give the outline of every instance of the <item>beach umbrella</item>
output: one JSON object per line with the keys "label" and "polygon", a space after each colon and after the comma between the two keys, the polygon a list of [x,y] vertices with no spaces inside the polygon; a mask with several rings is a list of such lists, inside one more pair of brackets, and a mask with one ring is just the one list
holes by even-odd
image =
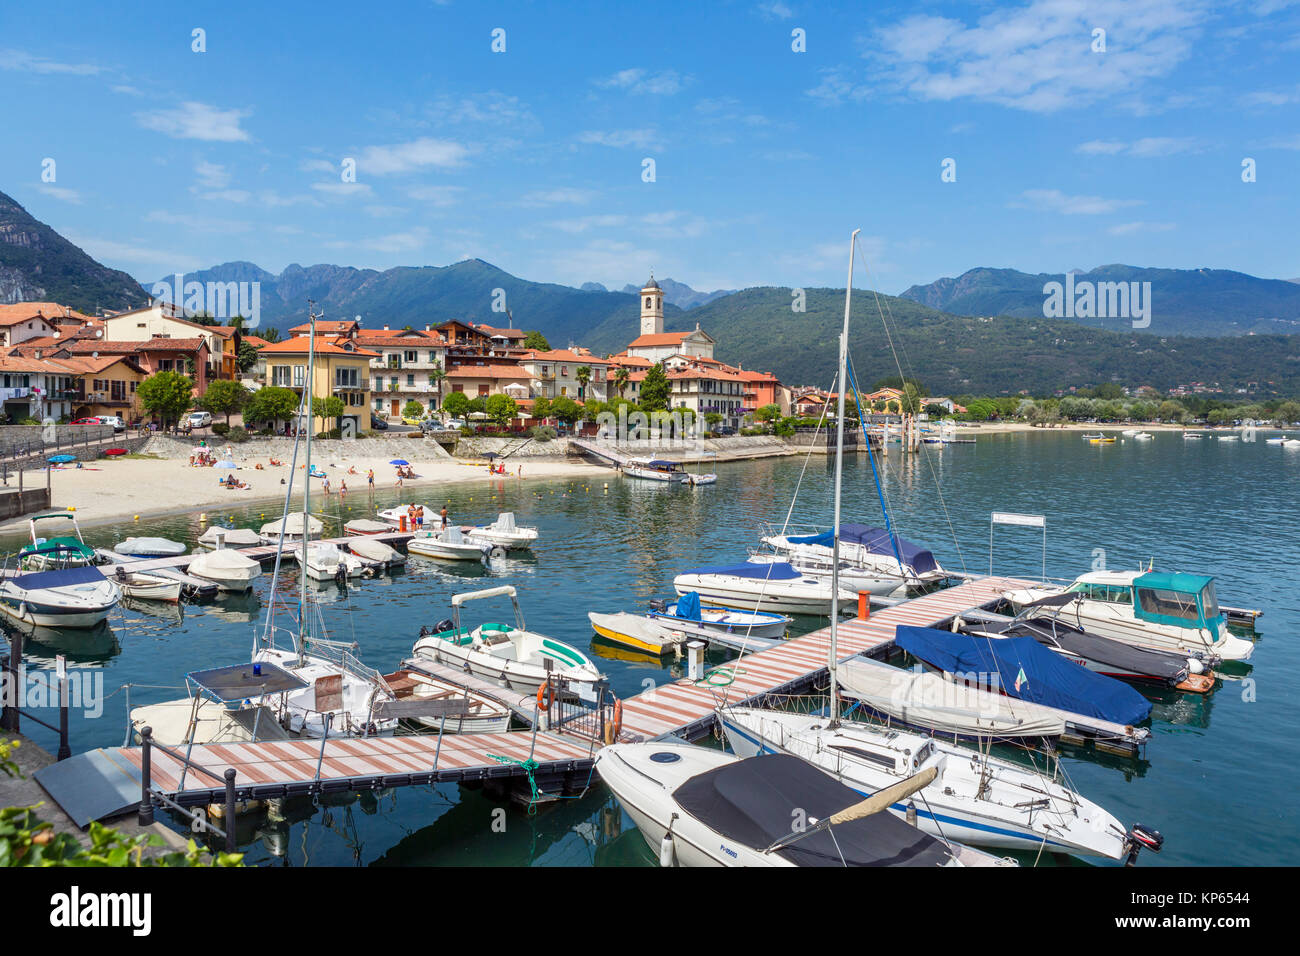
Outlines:
{"label": "beach umbrella", "polygon": [[67,454],[54,455],[48,459],[48,463],[57,464],[70,463],[77,460],[75,456]]}
{"label": "beach umbrella", "polygon": [[403,466],[407,466],[410,464],[407,460],[401,459],[395,459],[390,461],[390,465]]}
{"label": "beach umbrella", "polygon": [[493,460],[502,456],[497,453],[492,452],[488,452],[483,455],[484,459]]}

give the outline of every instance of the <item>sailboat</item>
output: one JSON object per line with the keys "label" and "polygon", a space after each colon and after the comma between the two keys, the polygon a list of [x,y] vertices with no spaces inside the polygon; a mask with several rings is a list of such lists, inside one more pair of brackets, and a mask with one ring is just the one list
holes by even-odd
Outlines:
{"label": "sailboat", "polygon": [[[296,439],[280,528],[271,530],[277,549],[265,622],[255,637],[252,664],[273,664],[299,679],[302,686],[263,696],[254,703],[266,706],[286,729],[305,737],[387,735],[397,730],[398,718],[387,716],[388,705],[396,702],[396,696],[380,673],[362,664],[355,654],[357,645],[323,638],[324,624],[317,607],[310,600],[307,584],[310,561],[310,523],[300,516],[310,517],[310,480],[305,481],[302,513],[291,515],[289,508],[297,462],[298,443]],[[275,585],[287,545],[299,548],[299,592],[297,629],[292,631],[275,625]],[[320,315],[310,309],[307,376],[299,416],[310,416],[314,369],[316,322]],[[299,431],[305,434],[306,473],[311,473],[311,427]],[[276,634],[289,636],[291,649],[276,646]],[[287,533],[294,518],[298,518],[297,535]]]}
{"label": "sailboat", "polygon": [[[1139,847],[1161,845],[1160,835],[1139,826],[1128,832],[1115,818],[1068,787],[1006,761],[934,740],[840,718],[838,650],[845,388],[839,389],[832,531],[830,537],[831,608],[828,662],[830,703],[827,714],[788,713],[745,707],[719,707],[719,718],[732,750],[742,757],[788,754],[803,759],[869,799],[874,797],[896,816],[915,820],[920,829],[942,839],[1019,849],[1045,848],[1053,851],[1134,860]],[[846,381],[856,231],[851,241],[844,321],[840,342],[839,382]],[[893,793],[917,794],[917,801],[894,797]]]}

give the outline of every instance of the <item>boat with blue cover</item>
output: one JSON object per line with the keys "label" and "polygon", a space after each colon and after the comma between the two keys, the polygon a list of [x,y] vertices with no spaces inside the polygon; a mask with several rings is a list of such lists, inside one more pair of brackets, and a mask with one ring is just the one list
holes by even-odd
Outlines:
{"label": "boat with blue cover", "polygon": [[[17,621],[32,625],[60,628],[90,628],[104,621],[121,599],[121,590],[95,566],[77,565],[5,576],[0,582],[0,611]],[[46,561],[57,562],[62,546],[53,545],[32,554]]]}
{"label": "boat with blue cover", "polygon": [[628,459],[621,467],[623,474],[629,477],[668,483],[684,483],[688,481],[688,476],[682,464],[671,460],[638,457]]}
{"label": "boat with blue cover", "polygon": [[[845,522],[840,524],[839,559],[850,567],[895,579],[899,586],[920,587],[941,582],[949,576],[936,560],[928,548],[906,539],[889,529],[858,523]],[[835,536],[832,529],[774,529],[769,527],[761,539],[765,545],[795,563],[802,557],[813,558],[829,561]]]}
{"label": "boat with blue cover", "polygon": [[1219,607],[1213,577],[1187,573],[1156,572],[1149,569],[1136,571],[1097,571],[1086,573],[1066,587],[1038,587],[1004,591],[1003,597],[1020,610],[1046,598],[1062,594],[1074,595],[1074,600],[1063,606],[1043,609],[1071,624],[1098,635],[1142,647],[1193,656],[1206,661],[1216,657],[1225,662],[1249,660],[1253,653],[1255,643],[1230,632],[1225,612]]}
{"label": "boat with blue cover", "polygon": [[641,614],[626,612],[607,614],[589,612],[588,616],[596,633],[610,641],[650,653],[665,654],[692,638],[707,640],[726,635],[729,644],[746,642],[754,649],[765,647],[783,637],[793,619],[786,615],[764,612],[755,612],[703,605],[697,593],[689,591],[675,602],[652,601],[650,610]]}
{"label": "boat with blue cover", "polygon": [[[768,563],[746,563],[698,568],[679,575],[674,579],[674,588],[680,596],[692,591],[699,593],[701,601],[743,610],[825,616],[830,614],[834,593],[831,581],[805,575],[787,562],[776,561]],[[857,594],[841,588],[838,597],[842,609],[849,610],[857,600]]]}
{"label": "boat with blue cover", "polygon": [[1011,697],[1126,726],[1136,725],[1149,717],[1153,705],[1129,685],[1086,669],[1043,646],[1032,637],[991,638],[902,624],[895,629],[895,645],[954,679],[1004,693]]}

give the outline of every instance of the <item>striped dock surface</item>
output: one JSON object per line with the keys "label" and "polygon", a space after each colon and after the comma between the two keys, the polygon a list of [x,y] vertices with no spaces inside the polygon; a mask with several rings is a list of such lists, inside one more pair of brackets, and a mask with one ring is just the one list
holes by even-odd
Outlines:
{"label": "striped dock surface", "polygon": [[[724,702],[738,704],[801,685],[827,669],[830,646],[830,626],[714,668],[707,679],[698,683],[687,679],[652,688],[622,702],[622,739],[649,739],[672,734],[692,737],[712,723],[716,706]],[[844,619],[838,626],[838,658],[842,660],[866,651],[878,650],[891,643],[898,625],[932,626],[942,624],[964,610],[995,602],[1004,590],[1028,586],[1031,582],[1010,578],[992,577],[973,580],[872,613],[870,620]]]}

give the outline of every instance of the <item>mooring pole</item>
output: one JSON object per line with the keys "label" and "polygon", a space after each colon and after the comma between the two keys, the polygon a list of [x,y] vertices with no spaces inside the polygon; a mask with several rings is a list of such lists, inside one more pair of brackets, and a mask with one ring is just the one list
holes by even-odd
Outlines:
{"label": "mooring pole", "polygon": [[235,783],[237,771],[233,768],[227,768],[224,773],[225,783],[225,826],[226,852],[233,853],[237,850],[236,835],[236,796]]}
{"label": "mooring pole", "polygon": [[153,825],[154,815],[151,790],[151,764],[152,728],[147,726],[141,729],[142,750],[141,759],[141,799],[138,814],[138,822],[141,827]]}

